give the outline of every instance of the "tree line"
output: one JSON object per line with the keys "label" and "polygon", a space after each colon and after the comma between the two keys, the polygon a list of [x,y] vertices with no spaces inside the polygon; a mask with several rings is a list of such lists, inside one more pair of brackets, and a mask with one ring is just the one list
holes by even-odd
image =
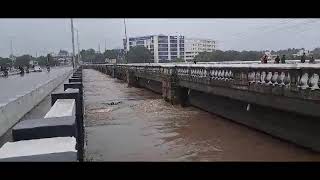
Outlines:
{"label": "tree line", "polygon": [[[116,59],[116,63],[150,63],[154,62],[152,53],[146,48],[142,46],[136,46],[131,48],[127,53],[122,49],[115,49],[107,50],[103,52],[98,52],[93,49],[81,50],[80,54],[82,62],[97,63],[106,63],[106,59]],[[203,52],[198,54],[194,59],[195,61],[202,62],[208,62],[231,61],[255,61],[259,60],[263,55],[265,51],[238,51],[230,50],[226,51],[216,50],[213,52]],[[53,66],[58,64],[57,60],[51,57],[48,62],[47,57],[43,56],[38,57],[34,57],[30,55],[21,55],[23,56],[18,56],[14,62],[13,66],[17,67],[20,66],[24,66],[28,65],[32,61],[36,61],[41,67],[47,64]],[[275,51],[271,51],[271,54],[286,55],[286,59],[300,59],[292,55],[297,53],[302,49],[288,48],[290,49]],[[9,58],[4,58],[0,57],[0,66],[11,66],[13,61]],[[310,52],[316,60],[320,58],[320,48],[316,48]],[[184,62],[183,58],[178,58],[171,61],[172,62]]]}
{"label": "tree line", "polygon": [[58,65],[58,61],[51,57],[51,59],[49,56],[49,60],[46,56],[34,57],[30,55],[26,54],[24,55],[23,55],[15,57],[15,60],[13,60],[9,58],[4,58],[0,57],[0,66],[15,67],[17,67],[22,66],[22,67],[30,65],[30,63],[31,61],[38,62],[38,63],[40,66],[44,66],[48,64],[51,66],[53,66]]}

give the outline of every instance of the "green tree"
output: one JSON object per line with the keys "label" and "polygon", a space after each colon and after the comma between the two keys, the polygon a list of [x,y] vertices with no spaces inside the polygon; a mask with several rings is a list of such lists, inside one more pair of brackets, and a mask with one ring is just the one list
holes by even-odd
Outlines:
{"label": "green tree", "polygon": [[128,63],[151,63],[152,61],[152,55],[150,51],[146,48],[141,46],[135,46],[130,49],[127,54],[126,59]]}
{"label": "green tree", "polygon": [[95,59],[96,54],[94,49],[89,49],[87,50],[82,50],[81,49],[80,54],[82,58],[82,61],[85,62],[93,62]]}
{"label": "green tree", "polygon": [[30,59],[31,61],[31,56],[29,55],[21,55],[23,56],[18,56],[15,61],[14,66],[18,67],[19,66],[25,66],[29,65]]}
{"label": "green tree", "polygon": [[178,63],[179,62],[184,62],[186,61],[182,58],[175,58],[177,59],[173,59],[172,62]]}
{"label": "green tree", "polygon": [[11,66],[12,62],[12,60],[8,58],[1,58],[0,56],[0,66]]}
{"label": "green tree", "polygon": [[48,64],[50,66],[54,66],[59,64],[56,58],[55,60],[49,53],[46,58],[47,59],[46,66]]}
{"label": "green tree", "polygon": [[43,66],[45,66],[47,63],[47,57],[43,56],[39,56],[41,57],[38,57],[34,60],[38,62],[38,65]]}
{"label": "green tree", "polygon": [[105,58],[112,59],[117,59],[118,55],[118,53],[114,50],[106,50],[103,54]]}
{"label": "green tree", "polygon": [[104,63],[105,61],[104,55],[100,53],[96,53],[98,54],[95,54],[93,61],[93,62],[98,63]]}

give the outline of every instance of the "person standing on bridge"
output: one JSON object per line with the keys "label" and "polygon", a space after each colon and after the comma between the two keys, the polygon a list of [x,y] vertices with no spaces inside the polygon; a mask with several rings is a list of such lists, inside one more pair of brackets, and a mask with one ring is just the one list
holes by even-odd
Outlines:
{"label": "person standing on bridge", "polygon": [[284,64],[285,64],[286,58],[284,54],[281,59],[281,63]]}
{"label": "person standing on bridge", "polygon": [[315,60],[313,56],[312,55],[309,61],[309,63],[310,63],[314,64],[315,62]]}
{"label": "person standing on bridge", "polygon": [[268,59],[267,55],[265,55],[261,58],[263,59],[261,60],[263,64],[267,64]]}
{"label": "person standing on bridge", "polygon": [[275,64],[279,64],[280,62],[280,58],[278,54],[277,57],[275,59]]}
{"label": "person standing on bridge", "polygon": [[301,63],[305,63],[306,57],[305,53],[303,53],[303,55],[301,57]]}

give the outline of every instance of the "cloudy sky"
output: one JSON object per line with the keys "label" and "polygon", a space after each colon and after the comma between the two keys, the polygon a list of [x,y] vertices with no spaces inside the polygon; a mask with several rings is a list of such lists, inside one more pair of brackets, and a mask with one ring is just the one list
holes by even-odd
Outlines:
{"label": "cloudy sky", "polygon": [[[320,19],[126,19],[128,37],[155,34],[180,34],[189,37],[207,38],[217,40],[219,49],[224,50],[274,50],[290,48],[303,48],[312,49],[316,47],[320,47]],[[70,19],[0,19],[0,57],[7,57],[10,53],[10,42],[12,39],[13,45],[13,51],[15,55],[29,54],[36,55],[46,54],[49,52],[55,52],[64,49],[70,51],[72,50],[71,40]],[[123,19],[104,19],[74,19],[74,26],[78,29],[79,33],[80,49],[84,49],[93,48],[97,50],[99,45],[102,51],[105,49],[105,40],[107,48],[122,48],[122,38],[124,38],[124,26]]]}

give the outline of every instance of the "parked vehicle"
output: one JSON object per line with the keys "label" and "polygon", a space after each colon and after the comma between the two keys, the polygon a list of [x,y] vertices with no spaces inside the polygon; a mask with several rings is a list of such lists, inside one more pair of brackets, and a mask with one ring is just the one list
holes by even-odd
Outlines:
{"label": "parked vehicle", "polygon": [[33,71],[36,72],[42,72],[42,70],[40,66],[35,66]]}

